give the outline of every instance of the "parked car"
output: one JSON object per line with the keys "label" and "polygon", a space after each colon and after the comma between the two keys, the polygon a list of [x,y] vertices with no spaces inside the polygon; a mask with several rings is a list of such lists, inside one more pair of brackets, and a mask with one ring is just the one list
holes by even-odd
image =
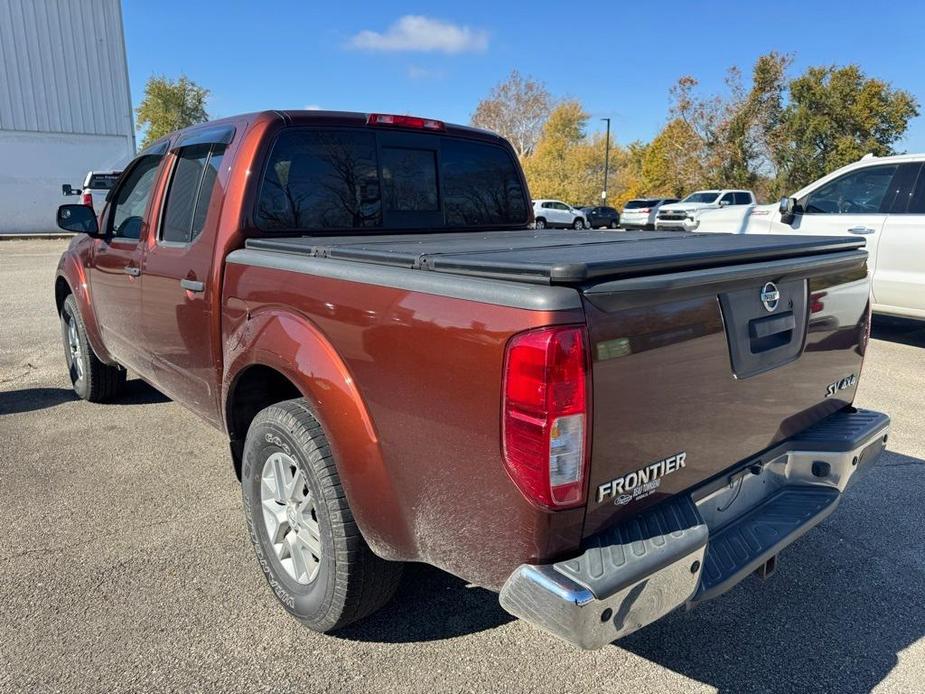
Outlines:
{"label": "parked car", "polygon": [[869,156],[835,171],[803,188],[777,204],[716,210],[702,216],[697,232],[769,233],[801,236],[820,233],[864,238],[868,252],[874,312],[925,320],[925,154],[909,154],[881,158]]}
{"label": "parked car", "polygon": [[[98,219],[86,205],[65,205],[58,209],[58,225],[77,234],[59,262],[54,285],[68,373],[77,395],[93,402],[118,398],[129,369],[225,434],[242,491],[246,528],[262,573],[284,609],[313,629],[328,632],[373,613],[394,594],[404,561],[426,562],[499,593],[507,611],[582,648],[601,647],[675,610],[716,597],[755,571],[769,575],[781,550],[826,517],[883,449],[890,421],[885,415],[852,408],[868,336],[867,260],[859,238],[789,235],[705,237],[532,231],[527,185],[511,145],[493,133],[417,117],[314,111],[271,111],[199,125],[159,139],[128,165]],[[817,301],[806,291],[809,282],[827,294]],[[193,450],[181,466],[203,465]]]}
{"label": "parked car", "polygon": [[93,209],[97,214],[102,210],[106,196],[121,174],[121,171],[92,171],[87,172],[81,189],[75,189],[68,185],[62,186],[63,195],[81,195],[81,203]]}
{"label": "parked car", "polygon": [[579,209],[584,214],[590,228],[609,228],[614,229],[618,228],[620,220],[620,214],[615,208],[603,206],[586,206]]}
{"label": "parked car", "polygon": [[655,224],[656,230],[677,230],[692,231],[698,227],[700,214],[708,210],[729,207],[742,207],[756,204],[753,192],[746,190],[704,190],[692,193],[680,201],[665,205],[659,210]]}
{"label": "parked car", "polygon": [[640,198],[627,201],[621,213],[620,223],[623,228],[629,230],[654,230],[658,211],[663,205],[677,202],[677,198]]}
{"label": "parked car", "polygon": [[588,221],[583,212],[559,200],[542,199],[533,201],[533,210],[536,228],[566,228],[583,229],[588,227]]}

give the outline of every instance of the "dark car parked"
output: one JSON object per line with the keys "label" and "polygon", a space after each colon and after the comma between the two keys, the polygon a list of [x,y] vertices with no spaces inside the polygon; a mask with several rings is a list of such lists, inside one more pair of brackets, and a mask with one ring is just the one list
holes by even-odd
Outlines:
{"label": "dark car parked", "polygon": [[613,229],[618,227],[620,219],[620,213],[615,209],[611,207],[601,206],[588,206],[580,208],[585,215],[588,221],[589,228],[596,228],[607,227]]}

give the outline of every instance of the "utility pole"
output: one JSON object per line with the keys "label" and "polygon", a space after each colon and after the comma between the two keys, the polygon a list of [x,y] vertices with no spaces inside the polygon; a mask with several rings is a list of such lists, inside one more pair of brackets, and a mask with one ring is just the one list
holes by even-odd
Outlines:
{"label": "utility pole", "polygon": [[601,120],[606,121],[607,126],[606,129],[606,139],[605,160],[604,179],[603,190],[601,196],[604,203],[607,201],[608,176],[609,170],[609,158],[610,136],[610,118],[602,118]]}

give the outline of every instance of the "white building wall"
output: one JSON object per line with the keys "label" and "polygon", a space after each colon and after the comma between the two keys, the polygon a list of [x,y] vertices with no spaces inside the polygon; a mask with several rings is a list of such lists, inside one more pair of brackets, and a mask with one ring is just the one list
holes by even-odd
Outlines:
{"label": "white building wall", "polygon": [[111,170],[121,168],[134,154],[135,144],[120,0],[0,0],[0,233],[54,231],[54,211],[60,203],[76,201],[62,197],[61,185],[67,183],[79,188],[88,169]]}

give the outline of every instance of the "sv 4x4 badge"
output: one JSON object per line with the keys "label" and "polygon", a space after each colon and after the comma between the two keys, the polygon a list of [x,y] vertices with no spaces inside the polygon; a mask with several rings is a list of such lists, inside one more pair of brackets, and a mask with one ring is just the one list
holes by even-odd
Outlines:
{"label": "sv 4x4 badge", "polygon": [[682,451],[645,467],[599,485],[597,491],[597,502],[600,503],[609,498],[613,498],[613,504],[624,505],[647,496],[660,486],[661,478],[682,468],[686,467],[686,452]]}
{"label": "sv 4x4 badge", "polygon": [[827,386],[825,396],[827,398],[836,394],[837,392],[855,385],[857,379],[855,373],[830,384]]}

